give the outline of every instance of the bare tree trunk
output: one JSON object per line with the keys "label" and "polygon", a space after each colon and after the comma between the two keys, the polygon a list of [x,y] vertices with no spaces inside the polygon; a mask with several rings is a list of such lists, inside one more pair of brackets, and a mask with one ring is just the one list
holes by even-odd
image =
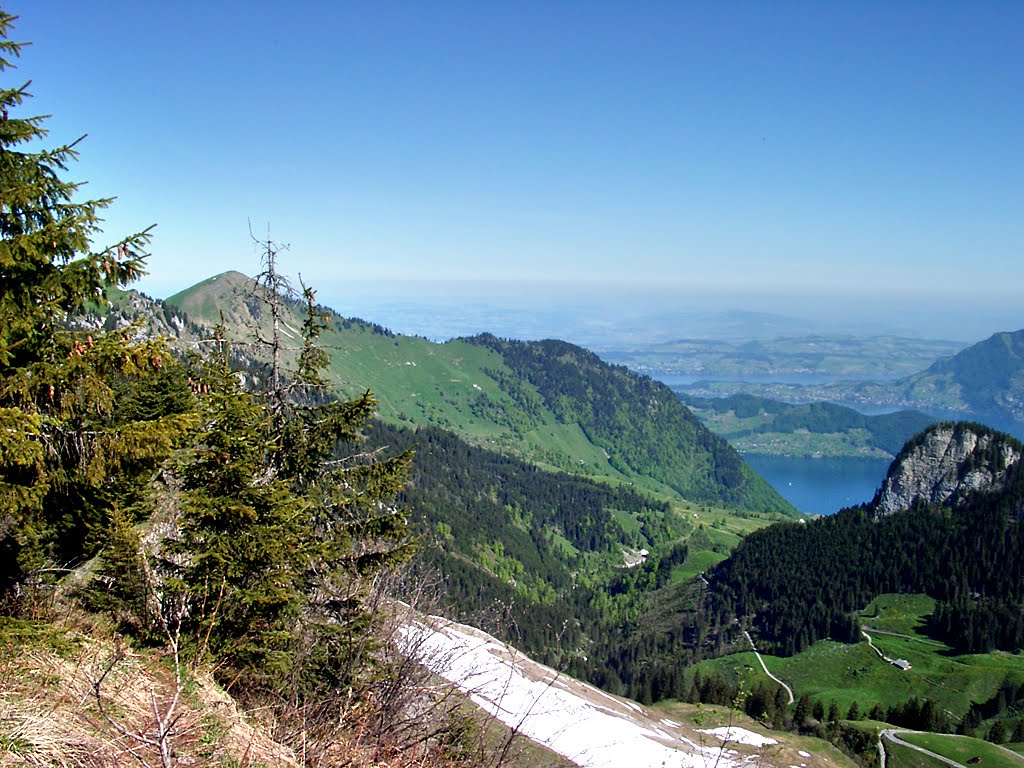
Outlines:
{"label": "bare tree trunk", "polygon": [[285,247],[270,239],[269,226],[266,240],[257,240],[250,230],[251,238],[260,246],[263,271],[256,278],[257,286],[265,289],[266,295],[254,297],[269,304],[272,324],[270,339],[258,339],[271,349],[271,378],[269,390],[271,412],[275,420],[282,419],[286,406],[286,395],[282,380],[282,367],[281,354],[283,348],[281,326],[284,311],[283,302],[285,297],[292,295],[293,289],[286,279],[276,271],[276,256]]}

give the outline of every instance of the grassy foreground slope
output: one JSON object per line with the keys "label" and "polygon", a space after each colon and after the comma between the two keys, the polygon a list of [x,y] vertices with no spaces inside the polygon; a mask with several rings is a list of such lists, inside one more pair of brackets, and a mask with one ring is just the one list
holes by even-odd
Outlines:
{"label": "grassy foreground slope", "polygon": [[[421,338],[396,335],[377,325],[347,318],[323,307],[327,325],[320,339],[331,355],[330,372],[336,390],[348,396],[369,387],[379,401],[379,417],[394,424],[435,426],[451,430],[479,445],[497,448],[539,465],[709,503],[794,515],[796,511],[741,460],[734,450],[700,424],[664,385],[605,362],[585,350],[562,342],[506,342],[487,336],[436,344]],[[185,311],[194,320],[212,326],[220,323],[230,337],[249,344],[256,333],[268,339],[270,321],[253,296],[253,281],[238,272],[216,276],[167,299],[167,303]],[[296,305],[283,325],[283,334],[294,338],[296,355],[300,341],[301,315]]]}

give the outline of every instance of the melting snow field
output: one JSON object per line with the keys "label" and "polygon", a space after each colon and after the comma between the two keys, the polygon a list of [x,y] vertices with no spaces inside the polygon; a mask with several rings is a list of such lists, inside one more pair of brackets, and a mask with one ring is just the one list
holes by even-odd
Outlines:
{"label": "melting snow field", "polygon": [[[440,619],[431,619],[430,624],[412,621],[403,628],[406,644],[426,666],[470,696],[476,704],[508,726],[584,768],[662,768],[734,768],[740,764],[735,752],[701,745],[662,728],[679,726],[668,719],[657,723],[648,719],[637,705],[616,698],[534,662],[481,631]],[[775,744],[774,740],[734,727],[728,736],[716,728],[708,733],[740,743]]]}
{"label": "melting snow field", "polygon": [[779,743],[775,739],[761,735],[737,726],[729,726],[703,730],[699,732],[717,736],[723,740],[758,747],[773,745]]}

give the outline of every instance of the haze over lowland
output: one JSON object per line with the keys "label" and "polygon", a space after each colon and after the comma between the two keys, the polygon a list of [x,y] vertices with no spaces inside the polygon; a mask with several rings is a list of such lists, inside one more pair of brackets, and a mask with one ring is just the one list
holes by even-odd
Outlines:
{"label": "haze over lowland", "polygon": [[950,340],[965,346],[998,331],[1024,327],[1024,312],[1015,301],[974,302],[887,295],[839,299],[831,294],[806,295],[748,291],[697,291],[652,283],[616,283],[600,281],[473,281],[374,281],[331,281],[319,287],[318,299],[345,315],[362,317],[400,332],[440,340],[483,332],[519,339],[563,338],[600,352],[685,339],[748,341],[812,335],[859,336],[891,335],[915,339]]}
{"label": "haze over lowland", "polygon": [[[286,269],[299,273],[343,314],[352,280],[600,282],[649,302],[651,285],[678,297],[731,296],[725,306],[821,320],[799,306],[807,300],[865,323],[905,326],[921,305],[932,312],[919,334],[970,342],[1024,323],[998,321],[957,331],[973,317],[1013,304],[1021,282],[1024,74],[1018,64],[1024,8],[1015,3],[871,4],[600,3],[596,4],[375,4],[298,2],[287,10],[263,0],[176,5],[14,0],[21,35],[34,42],[19,63],[55,141],[72,141],[87,131],[78,172],[91,194],[120,196],[105,216],[107,231],[118,235],[158,223],[143,291],[164,297],[223,270],[257,271],[248,228],[291,244]],[[758,307],[745,306],[743,296],[768,297]],[[549,324],[542,335],[567,336]]]}

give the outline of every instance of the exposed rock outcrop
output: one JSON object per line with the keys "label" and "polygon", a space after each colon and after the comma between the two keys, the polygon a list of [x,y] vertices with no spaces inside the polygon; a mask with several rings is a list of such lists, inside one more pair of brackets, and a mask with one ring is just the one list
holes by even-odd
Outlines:
{"label": "exposed rock outcrop", "polygon": [[1021,445],[1013,438],[977,424],[965,423],[942,423],[929,428],[908,443],[892,463],[886,478],[873,503],[876,515],[883,516],[909,508],[918,502],[951,505],[970,494],[1000,490],[1004,487],[1009,469],[1019,461],[1022,454]]}

